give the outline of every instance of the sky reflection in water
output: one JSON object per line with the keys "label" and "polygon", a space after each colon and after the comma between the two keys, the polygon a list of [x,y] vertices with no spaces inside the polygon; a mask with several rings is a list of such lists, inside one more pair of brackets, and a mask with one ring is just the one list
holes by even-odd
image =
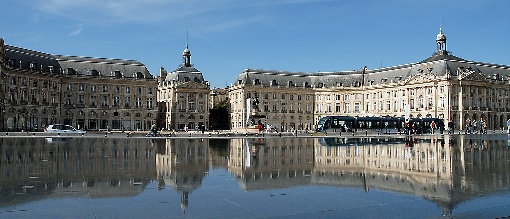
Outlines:
{"label": "sky reflection in water", "polygon": [[100,218],[123,217],[129,218],[155,216],[175,218],[190,217],[194,218],[327,217],[420,217],[464,216],[475,217],[498,217],[509,216],[510,194],[509,143],[507,135],[487,135],[483,136],[418,136],[413,138],[400,136],[369,138],[308,138],[178,139],[114,138],[1,138],[0,170],[1,174],[0,218],[38,217],[42,218],[57,217]]}

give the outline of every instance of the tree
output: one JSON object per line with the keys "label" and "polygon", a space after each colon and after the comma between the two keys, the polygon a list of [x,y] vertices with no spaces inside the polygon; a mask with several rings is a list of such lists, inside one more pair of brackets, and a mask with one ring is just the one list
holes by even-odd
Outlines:
{"label": "tree", "polygon": [[225,130],[230,129],[230,105],[229,101],[225,100],[217,103],[210,111],[210,116],[209,114],[210,122],[210,130]]}

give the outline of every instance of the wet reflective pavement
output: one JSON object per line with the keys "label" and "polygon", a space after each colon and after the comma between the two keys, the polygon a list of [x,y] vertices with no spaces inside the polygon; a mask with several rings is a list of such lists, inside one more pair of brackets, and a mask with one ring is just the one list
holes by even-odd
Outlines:
{"label": "wet reflective pavement", "polygon": [[510,218],[510,137],[504,133],[491,135],[397,136],[301,138],[284,137],[215,139],[211,138],[123,138],[79,137],[46,138],[40,137],[0,138],[0,218],[142,218],[153,217],[176,218]]}

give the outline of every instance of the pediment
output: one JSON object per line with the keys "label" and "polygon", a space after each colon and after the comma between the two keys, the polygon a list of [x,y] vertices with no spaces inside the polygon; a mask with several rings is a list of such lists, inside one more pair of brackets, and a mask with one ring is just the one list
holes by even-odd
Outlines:
{"label": "pediment", "polygon": [[194,88],[199,89],[206,88],[208,89],[209,87],[205,84],[194,82],[186,82],[181,84],[177,87],[182,88]]}
{"label": "pediment", "polygon": [[419,74],[417,74],[407,79],[404,83],[405,84],[416,84],[429,82],[433,81],[434,78],[429,75]]}
{"label": "pediment", "polygon": [[459,80],[470,81],[475,81],[486,82],[487,80],[484,74],[480,73],[481,72],[470,71],[468,72],[464,72],[458,75],[459,79]]}

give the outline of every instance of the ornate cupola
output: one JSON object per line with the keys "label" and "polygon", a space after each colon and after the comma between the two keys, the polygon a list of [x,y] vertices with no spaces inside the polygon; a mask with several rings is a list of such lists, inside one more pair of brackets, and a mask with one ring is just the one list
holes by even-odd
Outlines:
{"label": "ornate cupola", "polygon": [[441,28],[440,27],[440,31],[436,38],[436,44],[437,50],[436,55],[448,54],[446,46],[446,37],[443,33]]}
{"label": "ornate cupola", "polygon": [[188,44],[186,44],[186,47],[183,52],[183,65],[186,67],[191,67],[190,59],[191,55],[191,53],[188,47]]}

